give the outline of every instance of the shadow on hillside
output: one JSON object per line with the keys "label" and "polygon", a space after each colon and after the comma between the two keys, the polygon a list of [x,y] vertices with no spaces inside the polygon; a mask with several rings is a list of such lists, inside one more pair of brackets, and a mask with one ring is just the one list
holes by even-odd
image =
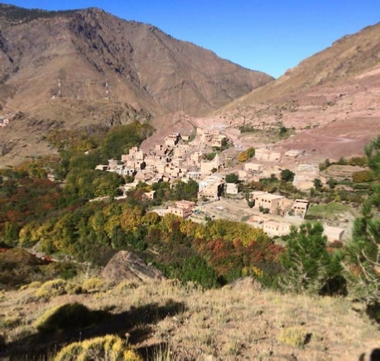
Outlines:
{"label": "shadow on hillside", "polygon": [[[153,330],[152,325],[168,316],[173,316],[186,310],[185,304],[170,300],[163,306],[154,303],[135,308],[132,308],[128,311],[117,314],[112,314],[106,311],[90,311],[96,321],[91,326],[83,327],[68,327],[55,332],[39,332],[5,345],[5,349],[0,349],[0,359],[6,357],[12,360],[47,360],[64,346],[73,342],[86,340],[91,338],[104,336],[108,334],[118,335],[123,338],[128,334],[128,341],[132,344],[139,344],[148,338],[151,334]],[[165,348],[164,343],[140,350],[146,355],[145,359],[149,358],[157,348]]]}

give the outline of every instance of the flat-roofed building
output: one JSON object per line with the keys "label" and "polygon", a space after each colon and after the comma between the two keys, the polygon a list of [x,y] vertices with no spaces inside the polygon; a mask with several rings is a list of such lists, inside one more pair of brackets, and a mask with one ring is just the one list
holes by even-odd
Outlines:
{"label": "flat-roofed building", "polygon": [[264,232],[271,236],[284,236],[289,234],[291,230],[291,224],[286,222],[269,221],[265,221],[267,222],[264,222],[263,227]]}
{"label": "flat-roofed building", "polygon": [[210,200],[218,200],[220,197],[222,193],[223,189],[223,183],[221,182],[216,182],[205,186],[205,187],[199,190],[198,195],[198,199],[206,198]]}
{"label": "flat-roofed building", "polygon": [[335,227],[331,226],[323,225],[324,229],[324,233],[323,234],[328,238],[326,239],[330,242],[338,241],[341,241],[344,233],[344,229],[339,227]]}
{"label": "flat-roofed building", "polygon": [[228,194],[233,195],[237,195],[238,193],[238,185],[234,183],[226,183],[225,189],[225,193]]}
{"label": "flat-roofed building", "polygon": [[183,218],[187,218],[191,216],[192,215],[195,204],[196,203],[184,200],[180,200],[182,201],[177,201],[174,206],[169,206],[168,209],[169,213],[171,213]]}
{"label": "flat-roofed building", "polygon": [[296,199],[293,204],[292,207],[292,208],[294,215],[303,218],[305,218],[309,205],[309,201],[304,199]]}
{"label": "flat-roofed building", "polygon": [[254,208],[259,209],[268,209],[270,214],[271,213],[273,214],[277,214],[281,213],[281,205],[282,207],[281,201],[283,201],[285,197],[282,196],[269,193],[260,191],[253,191],[255,192],[251,192],[251,200],[254,200]]}
{"label": "flat-roofed building", "polygon": [[154,190],[153,190],[149,192],[145,192],[143,195],[143,199],[144,198],[148,200],[154,200],[156,191]]}
{"label": "flat-roofed building", "polygon": [[179,133],[172,133],[174,134],[169,134],[165,139],[165,145],[170,146],[174,146],[178,143],[181,138],[181,137]]}

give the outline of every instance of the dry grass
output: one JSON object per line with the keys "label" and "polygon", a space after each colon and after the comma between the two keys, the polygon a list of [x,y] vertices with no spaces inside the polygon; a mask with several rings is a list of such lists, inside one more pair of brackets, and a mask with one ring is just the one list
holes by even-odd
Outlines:
{"label": "dry grass", "polygon": [[[285,295],[266,290],[261,292],[248,288],[235,288],[228,286],[218,290],[203,291],[193,284],[181,286],[175,281],[168,280],[161,283],[133,285],[126,283],[90,294],[70,295],[61,295],[44,302],[29,299],[30,293],[36,291],[28,289],[6,293],[4,298],[0,302],[1,315],[0,332],[8,344],[14,344],[26,337],[37,333],[34,322],[50,308],[66,303],[79,302],[92,310],[107,310],[112,318],[129,312],[131,325],[125,325],[124,332],[131,334],[131,343],[141,351],[154,348],[150,354],[152,360],[238,360],[242,359],[261,360],[297,359],[302,360],[358,360],[361,354],[368,354],[377,347],[380,334],[377,326],[371,323],[365,314],[359,310],[354,310],[353,304],[344,299]],[[169,311],[168,304],[184,304],[174,312]],[[132,337],[134,333],[145,337]]]}

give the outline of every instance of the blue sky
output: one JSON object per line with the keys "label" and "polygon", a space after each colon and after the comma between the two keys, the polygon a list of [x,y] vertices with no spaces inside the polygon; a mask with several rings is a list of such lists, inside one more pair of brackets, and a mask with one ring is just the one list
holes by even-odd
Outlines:
{"label": "blue sky", "polygon": [[176,38],[189,41],[213,51],[218,55],[248,68],[263,71],[277,77],[283,74],[287,69],[295,66],[303,59],[329,46],[336,40],[345,35],[354,33],[367,26],[380,22],[380,0],[227,0],[107,0],[15,0],[4,2],[23,7],[51,10],[63,10],[96,6],[127,20],[134,20],[152,24]]}

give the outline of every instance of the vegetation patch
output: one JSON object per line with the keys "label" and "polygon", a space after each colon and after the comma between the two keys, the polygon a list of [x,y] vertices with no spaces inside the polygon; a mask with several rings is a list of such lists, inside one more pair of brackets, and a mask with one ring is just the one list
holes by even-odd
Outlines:
{"label": "vegetation patch", "polygon": [[47,299],[58,296],[66,294],[77,294],[81,293],[82,289],[79,285],[66,281],[62,279],[58,279],[46,282],[34,293],[37,298]]}
{"label": "vegetation patch", "polygon": [[64,361],[87,360],[112,360],[135,361],[142,361],[142,359],[131,347],[128,343],[117,336],[111,335],[106,335],[108,336],[90,339],[85,341],[72,343],[61,350],[55,357],[55,361]]}
{"label": "vegetation patch", "polygon": [[52,308],[48,310],[36,320],[34,325],[40,333],[55,333],[63,331],[82,328],[97,324],[103,320],[107,313],[100,311],[92,311],[82,304],[76,302],[62,305]]}
{"label": "vegetation patch", "polygon": [[290,328],[286,328],[282,329],[278,337],[278,341],[287,345],[298,348],[303,348],[308,338],[309,338],[308,335],[302,328],[298,327],[288,327]]}
{"label": "vegetation patch", "polygon": [[320,218],[327,219],[335,219],[338,215],[343,213],[352,211],[351,207],[350,206],[335,202],[332,202],[327,204],[323,204],[315,205],[317,204],[312,204],[308,210],[306,218],[309,219],[316,219]]}
{"label": "vegetation patch", "polygon": [[91,278],[83,282],[82,287],[83,290],[88,291],[98,290],[101,289],[104,285],[104,281],[100,279],[96,278]]}

